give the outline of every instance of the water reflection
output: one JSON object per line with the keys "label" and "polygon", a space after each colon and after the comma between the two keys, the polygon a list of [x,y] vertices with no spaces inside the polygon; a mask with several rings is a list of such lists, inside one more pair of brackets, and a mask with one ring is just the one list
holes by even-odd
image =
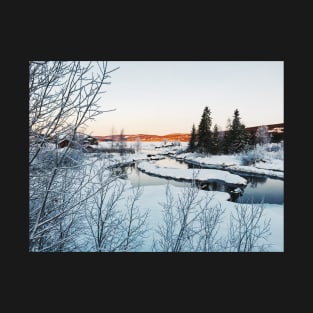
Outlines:
{"label": "water reflection", "polygon": [[187,168],[192,169],[198,169],[202,168],[200,165],[187,163]]}
{"label": "water reflection", "polygon": [[239,198],[240,198],[241,194],[237,193],[230,193],[230,201],[234,202],[238,202]]}
{"label": "water reflection", "polygon": [[133,167],[135,165],[133,165],[129,166],[117,167],[111,169],[111,171],[112,175],[120,178],[125,180],[129,178],[128,177],[129,168]]}
{"label": "water reflection", "polygon": [[247,181],[247,185],[248,183],[251,188],[255,188],[259,185],[257,184],[261,185],[267,182],[267,177],[263,176],[254,176],[240,175],[243,176]]}
{"label": "water reflection", "polygon": [[[244,190],[243,194],[239,196],[236,202],[240,201],[241,202],[250,203],[251,201],[256,202],[261,202],[279,204],[284,204],[284,181],[279,179],[266,178],[259,182],[260,177],[253,177],[251,178],[257,180],[250,180]],[[245,176],[246,180],[248,178]]]}
{"label": "water reflection", "polygon": [[202,190],[226,192],[230,194],[230,201],[236,202],[243,194],[244,192],[244,187],[242,186],[236,186],[227,184],[223,182],[220,182],[214,181],[212,182],[204,182],[206,183],[200,182],[196,182],[197,187]]}
{"label": "water reflection", "polygon": [[224,183],[215,181],[209,182],[201,182],[197,181],[196,184],[196,185],[199,189],[211,191],[223,191],[228,192],[227,189],[228,191],[227,185]]}

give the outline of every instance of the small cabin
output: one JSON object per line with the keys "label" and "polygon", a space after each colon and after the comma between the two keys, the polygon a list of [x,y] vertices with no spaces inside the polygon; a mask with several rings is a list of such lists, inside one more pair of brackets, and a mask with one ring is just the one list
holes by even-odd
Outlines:
{"label": "small cabin", "polygon": [[69,144],[69,140],[68,139],[64,139],[58,143],[58,148],[63,148],[68,146]]}
{"label": "small cabin", "polygon": [[66,147],[70,145],[71,148],[78,149],[82,148],[86,149],[86,147],[93,145],[98,145],[98,139],[94,137],[80,133],[76,133],[72,140],[70,137],[65,136],[57,142],[57,144],[58,148],[62,148]]}

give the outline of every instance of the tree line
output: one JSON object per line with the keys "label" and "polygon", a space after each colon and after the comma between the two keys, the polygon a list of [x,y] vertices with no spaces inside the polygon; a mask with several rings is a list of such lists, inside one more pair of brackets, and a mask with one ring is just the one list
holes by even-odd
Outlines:
{"label": "tree line", "polygon": [[211,110],[206,106],[202,114],[198,128],[197,129],[193,123],[190,140],[188,146],[187,151],[192,152],[207,153],[215,155],[218,154],[229,154],[238,153],[253,147],[258,143],[262,144],[270,141],[270,135],[269,137],[267,126],[260,126],[255,133],[250,133],[246,131],[245,126],[241,121],[239,110],[235,109],[232,120],[228,118],[226,129],[226,131],[219,131],[217,124],[215,124],[212,131],[212,123]]}

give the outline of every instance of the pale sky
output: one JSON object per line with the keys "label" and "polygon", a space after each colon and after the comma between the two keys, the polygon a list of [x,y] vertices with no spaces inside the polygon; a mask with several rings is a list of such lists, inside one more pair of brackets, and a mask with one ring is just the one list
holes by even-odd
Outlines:
{"label": "pale sky", "polygon": [[136,134],[140,133],[165,135],[171,133],[190,133],[193,123],[198,127],[204,107],[208,106],[211,111],[212,127],[217,124],[221,129],[225,129],[228,117],[232,119],[235,108],[239,110],[241,121],[246,127],[284,122],[284,61],[113,61],[108,61],[108,69],[121,68],[111,73],[111,84],[105,86],[106,93],[102,95],[100,102],[102,109],[117,109],[113,112],[103,113],[90,123],[87,132],[96,135],[110,135],[113,127],[117,135],[123,128],[125,134]]}

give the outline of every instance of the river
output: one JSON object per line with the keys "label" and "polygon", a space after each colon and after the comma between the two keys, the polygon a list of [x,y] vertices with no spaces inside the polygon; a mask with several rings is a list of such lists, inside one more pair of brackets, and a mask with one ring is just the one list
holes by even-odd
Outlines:
{"label": "river", "polygon": [[[252,203],[258,203],[263,201],[265,203],[280,204],[284,204],[284,180],[278,179],[268,178],[264,176],[248,175],[244,175],[240,174],[240,176],[244,177],[248,182],[245,188],[241,187],[241,192],[235,192],[240,190],[239,189],[222,182],[213,182],[209,183],[204,186],[199,184],[199,188],[207,190],[222,191],[230,193],[232,202]],[[133,186],[142,185],[140,186],[159,185],[163,185],[168,183],[175,186],[180,187],[188,186],[190,183],[173,180],[149,175],[138,170],[135,164],[134,165],[123,168],[124,178],[129,180]],[[167,157],[164,159],[155,161],[156,164],[162,167],[188,168],[188,164]]]}

